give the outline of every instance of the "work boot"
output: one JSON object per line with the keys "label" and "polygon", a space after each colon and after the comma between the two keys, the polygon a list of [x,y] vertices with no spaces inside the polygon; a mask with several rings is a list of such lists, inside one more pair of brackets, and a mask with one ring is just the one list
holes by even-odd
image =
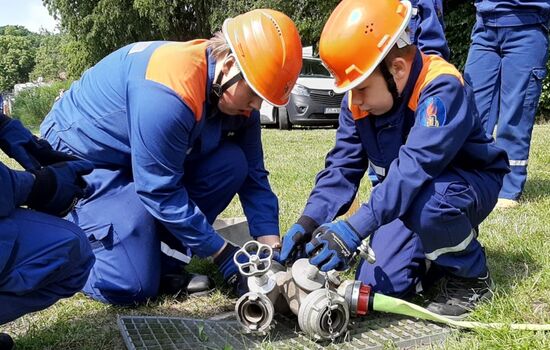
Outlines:
{"label": "work boot", "polygon": [[451,319],[458,320],[465,318],[480,302],[490,299],[493,295],[494,283],[488,271],[485,276],[477,278],[465,278],[449,275],[445,276],[442,281],[439,292],[427,306],[426,308],[430,311],[440,315]]}
{"label": "work boot", "polygon": [[503,198],[499,198],[496,204],[495,208],[498,209],[509,209],[518,207],[520,204],[518,200],[509,199]]}
{"label": "work boot", "polygon": [[0,350],[11,350],[15,348],[14,342],[12,339],[8,334],[4,333],[0,333]]}
{"label": "work boot", "polygon": [[159,290],[159,294],[165,294],[169,295],[184,294],[190,297],[202,296],[211,294],[214,290],[215,285],[212,279],[207,276],[185,272],[178,274],[167,274],[161,277],[161,280]]}

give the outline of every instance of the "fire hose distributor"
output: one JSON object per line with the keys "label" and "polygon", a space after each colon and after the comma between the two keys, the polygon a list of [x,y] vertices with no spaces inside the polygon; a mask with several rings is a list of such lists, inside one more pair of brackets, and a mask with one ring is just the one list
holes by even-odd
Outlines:
{"label": "fire hose distributor", "polygon": [[338,337],[346,331],[350,320],[349,307],[344,299],[332,290],[340,284],[338,273],[336,271],[332,271],[327,274],[321,273],[318,268],[310,264],[306,258],[295,261],[291,269],[291,274],[292,278],[285,286],[283,294],[286,297],[291,309],[298,317],[298,322],[301,330],[316,340],[326,340]]}
{"label": "fire hose distributor", "polygon": [[325,340],[334,339],[344,334],[347,330],[350,318],[349,306],[345,299],[330,289],[323,288],[314,291],[307,295],[303,300],[298,313],[298,322],[301,330],[316,340]]}

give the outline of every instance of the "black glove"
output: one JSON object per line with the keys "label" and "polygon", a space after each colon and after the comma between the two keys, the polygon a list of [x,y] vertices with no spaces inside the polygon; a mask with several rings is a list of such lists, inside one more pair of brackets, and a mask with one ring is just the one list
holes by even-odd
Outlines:
{"label": "black glove", "polygon": [[[247,278],[241,274],[233,258],[235,254],[240,248],[230,243],[227,243],[223,250],[214,258],[214,262],[219,268],[224,280],[231,288],[234,294],[240,296],[248,292]],[[244,254],[240,256],[244,259]]]}
{"label": "black glove", "polygon": [[306,216],[302,216],[287,232],[283,238],[282,247],[278,261],[282,264],[291,264],[296,260],[307,256],[304,250],[306,244],[311,240],[313,231],[319,226],[314,220]]}
{"label": "black glove", "polygon": [[44,167],[34,172],[35,177],[35,181],[26,203],[29,208],[56,216],[63,217],[69,213],[79,199],[86,196],[86,184],[82,176],[90,173],[93,169],[93,163],[83,160],[74,161],[58,163],[50,166]]}
{"label": "black glove", "polygon": [[0,113],[0,147],[9,157],[14,159],[28,171],[33,171],[38,170],[41,166],[45,166],[66,161],[78,160],[78,158],[68,154],[54,150],[46,140],[37,138],[18,120],[12,119]]}

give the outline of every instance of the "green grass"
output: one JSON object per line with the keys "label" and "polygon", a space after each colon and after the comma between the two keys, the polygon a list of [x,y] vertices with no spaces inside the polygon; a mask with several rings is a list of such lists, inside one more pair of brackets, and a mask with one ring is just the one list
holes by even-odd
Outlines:
{"label": "green grass", "polygon": [[[535,127],[529,167],[529,178],[521,208],[504,211],[495,211],[482,226],[480,239],[486,248],[497,289],[495,298],[475,311],[471,319],[484,322],[550,323],[550,125],[539,125]],[[125,348],[116,326],[116,315],[152,315],[198,317],[205,317],[224,311],[232,310],[234,301],[221,292],[217,292],[213,297],[188,300],[177,300],[169,297],[137,308],[121,308],[108,306],[89,300],[80,294],[72,298],[61,301],[47,310],[26,316],[1,328],[15,336],[18,349],[118,349]],[[265,130],[263,135],[266,164],[271,173],[270,181],[280,200],[281,231],[285,232],[300,214],[312,187],[316,173],[323,167],[325,154],[333,146],[335,130],[295,130],[288,132]],[[497,331],[480,331],[458,332],[445,343],[444,349],[550,349],[550,337],[548,333],[524,332],[501,330]],[[224,217],[243,215],[239,203],[235,200],[224,213]],[[212,264],[193,262],[193,268],[197,271],[214,273]],[[362,201],[368,198],[370,187],[364,182],[359,195]],[[2,161],[14,165],[4,157]]]}

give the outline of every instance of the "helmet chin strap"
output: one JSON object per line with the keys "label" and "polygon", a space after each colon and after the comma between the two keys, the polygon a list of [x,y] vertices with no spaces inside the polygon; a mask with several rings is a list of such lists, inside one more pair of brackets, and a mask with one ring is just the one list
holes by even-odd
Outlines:
{"label": "helmet chin strap", "polygon": [[401,97],[400,96],[397,89],[396,83],[393,76],[390,72],[386,64],[384,59],[379,66],[382,74],[386,82],[388,90],[392,96],[392,106],[390,110],[391,111],[398,105],[398,101],[399,101]]}
{"label": "helmet chin strap", "polygon": [[224,74],[220,71],[217,76],[215,81],[212,85],[210,93],[210,101],[212,105],[217,107],[219,100],[225,91],[230,87],[235,84],[243,78],[242,72],[240,72],[231,78],[222,85],[221,82]]}
{"label": "helmet chin strap", "polygon": [[[396,83],[393,76],[388,69],[385,59],[379,64],[379,66],[382,74],[386,82],[388,89],[392,96],[393,102],[392,106],[391,111],[398,105],[398,102],[401,98],[397,89]],[[396,45],[398,48],[402,48],[411,45],[410,37],[407,31],[402,31],[399,36]]]}

